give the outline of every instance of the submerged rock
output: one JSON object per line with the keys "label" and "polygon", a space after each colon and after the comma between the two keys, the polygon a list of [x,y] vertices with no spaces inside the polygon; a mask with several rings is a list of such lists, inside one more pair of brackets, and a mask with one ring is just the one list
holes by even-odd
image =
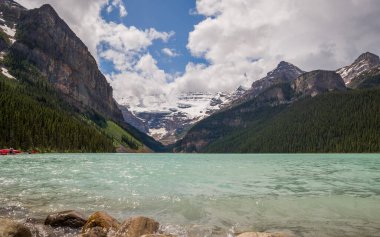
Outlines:
{"label": "submerged rock", "polygon": [[82,229],[82,235],[88,237],[99,237],[103,236],[107,236],[107,234],[110,230],[115,231],[117,231],[120,227],[120,223],[115,219],[111,216],[104,212],[95,212],[90,216],[85,224]]}
{"label": "submerged rock", "polygon": [[0,236],[3,237],[32,237],[32,234],[28,227],[20,223],[7,219],[0,219]]}
{"label": "submerged rock", "polygon": [[152,235],[157,232],[159,227],[159,223],[152,219],[145,217],[136,217],[128,219],[124,222],[116,234],[117,237],[139,237],[145,235],[149,236],[150,237],[159,237],[156,235]]}
{"label": "submerged rock", "polygon": [[45,225],[49,225],[53,227],[62,227],[79,228],[83,227],[86,223],[87,221],[83,215],[77,211],[69,210],[70,211],[65,211],[51,214],[47,217],[45,221]]}
{"label": "submerged rock", "polygon": [[286,234],[288,233],[276,232],[271,233],[265,232],[248,232],[240,234],[236,237],[292,237],[292,235]]}

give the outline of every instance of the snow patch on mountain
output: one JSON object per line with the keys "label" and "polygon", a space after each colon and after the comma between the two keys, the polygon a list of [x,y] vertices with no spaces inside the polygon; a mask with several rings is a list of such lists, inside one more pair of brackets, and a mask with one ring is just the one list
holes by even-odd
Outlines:
{"label": "snow patch on mountain", "polygon": [[142,104],[138,106],[132,106],[128,104],[129,98],[123,98],[118,101],[121,105],[128,107],[130,112],[135,116],[143,121],[148,127],[148,134],[158,140],[166,144],[172,143],[181,138],[188,129],[197,122],[209,116],[213,113],[229,105],[233,101],[245,93],[248,88],[240,87],[232,93],[224,92],[213,93],[195,92],[186,92],[180,94],[172,101],[159,100],[159,97],[155,96],[155,103],[151,103],[147,106]]}
{"label": "snow patch on mountain", "polygon": [[359,76],[363,73],[371,69],[380,65],[380,57],[376,55],[368,52],[363,54],[359,57],[359,58],[355,60],[355,62],[348,66],[338,69],[336,72],[341,75],[341,76],[347,85],[348,84],[355,78]]}
{"label": "snow patch on mountain", "polygon": [[17,79],[15,77],[10,74],[7,68],[1,67],[1,73],[5,76],[10,79]]}

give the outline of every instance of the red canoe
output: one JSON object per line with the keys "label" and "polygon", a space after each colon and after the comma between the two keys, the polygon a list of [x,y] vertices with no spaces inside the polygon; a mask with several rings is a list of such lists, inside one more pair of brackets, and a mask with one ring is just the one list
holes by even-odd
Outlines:
{"label": "red canoe", "polygon": [[0,151],[0,155],[11,155],[23,153],[21,151],[17,150],[13,150],[13,152],[12,154],[10,149],[1,149]]}

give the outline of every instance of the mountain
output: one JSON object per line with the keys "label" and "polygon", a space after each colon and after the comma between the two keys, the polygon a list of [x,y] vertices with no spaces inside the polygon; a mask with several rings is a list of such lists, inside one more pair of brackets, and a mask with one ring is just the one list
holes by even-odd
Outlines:
{"label": "mountain", "polygon": [[[165,144],[171,144],[182,138],[191,127],[196,123],[222,109],[225,109],[248,100],[254,97],[261,92],[267,89],[272,85],[284,82],[291,82],[304,72],[297,67],[287,62],[280,62],[276,68],[267,74],[267,76],[253,83],[251,88],[245,88],[242,86],[231,92],[206,93],[204,92],[191,92],[181,93],[178,97],[176,101],[178,101],[176,105],[166,104],[155,106],[151,108],[142,106],[140,107],[131,107],[131,112],[148,127],[148,134]],[[127,123],[134,123],[135,117],[126,118]],[[119,102],[125,106],[129,107],[128,102]],[[143,127],[139,126],[142,130],[140,130],[145,132]]]}
{"label": "mountain", "polygon": [[259,93],[276,84],[292,82],[302,74],[305,72],[292,64],[284,61],[281,61],[276,68],[268,73],[267,76],[257,81],[253,82],[251,89],[246,93],[250,94],[250,98],[254,97],[259,94]]}
{"label": "mountain", "polygon": [[320,94],[331,91],[345,91],[346,89],[345,83],[340,75],[333,71],[316,70],[311,72],[305,73],[298,77],[292,84],[292,88],[297,95],[304,96],[311,96],[313,97]]}
{"label": "mountain", "polygon": [[[17,90],[36,106],[46,106],[53,110],[55,118],[51,121],[61,121],[62,117],[69,115],[85,127],[89,125],[113,146],[106,151],[114,150],[116,146],[119,151],[145,152],[149,151],[162,150],[163,146],[152,138],[141,132],[129,124],[124,122],[123,115],[113,97],[113,91],[103,74],[99,70],[96,62],[84,44],[58,15],[50,5],[44,5],[37,9],[28,10],[10,0],[0,1],[1,19],[0,38],[8,44],[1,50],[0,61],[1,71],[4,76],[15,81]],[[47,132],[51,137],[53,144],[46,140],[40,144],[40,149],[47,150],[58,149],[62,151],[58,140],[53,139],[55,133]],[[1,145],[26,144],[25,139],[20,136],[17,141],[13,139]],[[37,119],[42,117],[25,117],[36,121],[26,121],[30,123],[40,123]],[[33,135],[36,131],[30,131],[27,126],[24,132]],[[81,139],[75,138],[77,148]],[[68,147],[66,151],[77,151],[76,149]],[[61,131],[58,124],[54,131]],[[19,123],[15,127],[22,127]],[[9,98],[16,100],[13,96]]]}
{"label": "mountain", "polygon": [[[218,112],[194,125],[185,136],[172,147],[174,152],[318,152],[358,152],[380,150],[378,141],[380,132],[378,115],[379,111],[378,101],[380,92],[373,84],[379,80],[378,73],[367,85],[366,90],[348,90],[341,76],[337,72],[317,70],[305,73],[292,80],[280,80],[253,96],[247,97],[232,106]],[[374,69],[362,72],[362,76],[366,75]],[[369,81],[368,76],[361,81]],[[335,148],[333,141],[338,141]],[[304,139],[305,144],[301,145]],[[280,138],[276,138],[278,133]]]}
{"label": "mountain", "polygon": [[35,66],[48,79],[51,84],[65,96],[65,98],[77,107],[85,111],[90,108],[104,116],[111,118],[117,121],[123,121],[122,114],[113,98],[112,89],[104,76],[99,70],[96,62],[85,45],[59,16],[50,5],[44,5],[40,8],[22,12],[17,25],[17,40],[12,46],[10,50],[12,54],[20,60],[26,60]]}
{"label": "mountain", "polygon": [[351,81],[347,86],[354,89],[363,89],[367,88],[380,87],[380,66],[378,66],[372,68],[351,80]]}
{"label": "mountain", "polygon": [[222,92],[216,93],[192,92],[181,93],[176,99],[177,103],[175,104],[163,103],[158,106],[147,107],[145,106],[130,107],[128,100],[119,102],[122,104],[125,121],[131,124],[139,124],[135,126],[140,129],[140,131],[146,132],[151,136],[165,144],[171,144],[183,137],[190,127],[197,122],[209,116],[216,111],[228,106],[231,102],[235,100],[245,93],[247,91],[242,87],[240,87],[231,93],[226,93]]}
{"label": "mountain", "polygon": [[220,152],[265,153],[357,153],[380,152],[380,120],[378,116],[380,113],[380,89],[368,89],[366,90],[340,91],[321,94],[315,97],[308,97],[287,106],[268,108],[264,118],[260,118],[263,114],[259,112],[251,119],[255,121],[243,129],[239,129],[235,132],[228,134],[221,139],[215,140],[203,149],[202,152],[209,152],[216,153]]}
{"label": "mountain", "polygon": [[366,52],[358,57],[351,65],[341,68],[337,70],[337,73],[341,75],[341,76],[347,85],[348,84],[355,78],[359,76],[363,73],[375,67],[376,67],[380,66],[380,60],[379,56],[369,52]]}

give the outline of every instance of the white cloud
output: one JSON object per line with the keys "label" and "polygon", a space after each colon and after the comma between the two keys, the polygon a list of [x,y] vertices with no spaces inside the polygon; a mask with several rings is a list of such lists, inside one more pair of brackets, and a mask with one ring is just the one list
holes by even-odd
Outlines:
{"label": "white cloud", "polygon": [[253,81],[263,76],[281,60],[285,60],[293,63],[305,70],[322,69],[336,69],[351,62],[360,54],[366,51],[379,52],[378,43],[380,39],[380,25],[377,18],[380,13],[380,5],[377,0],[320,0],[316,1],[296,0],[234,0],[197,0],[197,13],[203,15],[207,18],[200,22],[189,35],[188,49],[195,57],[203,57],[209,62],[209,66],[189,64],[184,75],[176,81],[179,89],[215,91],[222,90],[231,90],[244,83],[248,80]]}
{"label": "white cloud", "polygon": [[[158,107],[160,103],[170,100],[174,94],[183,91],[221,91],[232,90],[243,84],[248,84],[262,77],[282,60],[291,62],[305,70],[322,69],[335,69],[350,63],[360,54],[367,51],[379,54],[380,26],[378,19],[380,12],[380,5],[377,0],[254,0],[196,0],[196,13],[205,16],[204,20],[197,24],[189,35],[187,47],[193,56],[206,58],[208,65],[189,63],[183,75],[170,75],[158,68],[156,60],[147,52],[147,48],[156,40],[167,41],[174,34],[169,32],[159,32],[153,28],[143,30],[114,23],[107,23],[98,15],[104,6],[108,12],[118,8],[120,16],[125,16],[127,11],[121,0],[108,1],[104,0],[20,0],[20,3],[30,7],[35,7],[45,3],[51,3],[59,13],[86,44],[94,55],[110,61],[115,65],[115,72],[109,75],[117,99],[128,98],[131,105],[142,104]],[[177,54],[169,48],[164,48],[161,52],[169,56]]]}
{"label": "white cloud", "polygon": [[179,56],[179,54],[175,52],[175,50],[167,48],[163,48],[161,51],[166,55],[170,57],[175,57]]}

